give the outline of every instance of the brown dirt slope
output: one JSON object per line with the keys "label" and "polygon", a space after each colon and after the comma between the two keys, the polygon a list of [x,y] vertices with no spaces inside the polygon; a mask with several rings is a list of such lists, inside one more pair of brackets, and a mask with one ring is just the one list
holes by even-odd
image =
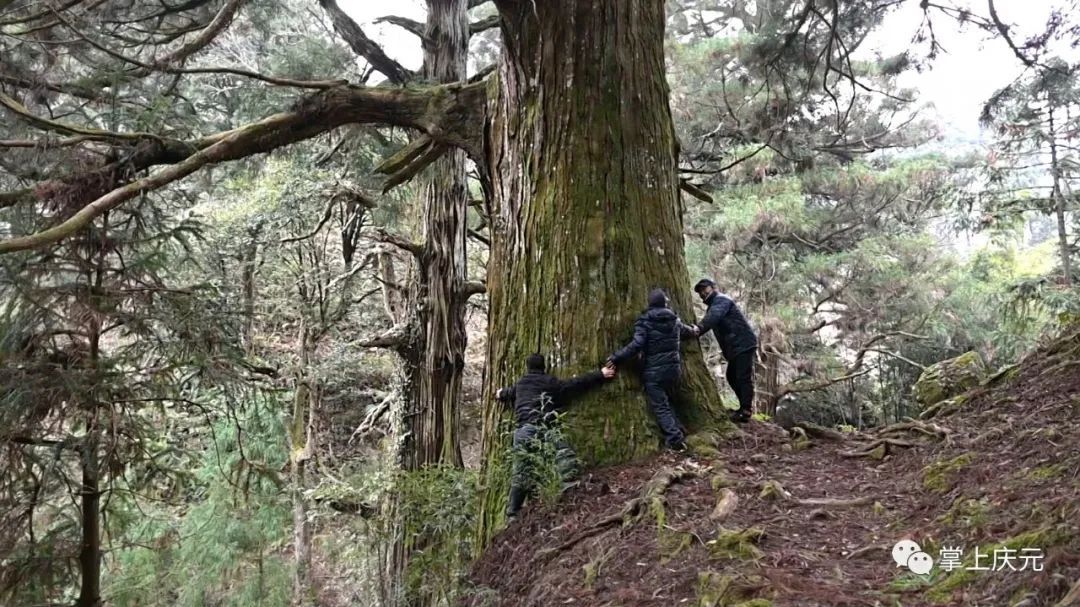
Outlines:
{"label": "brown dirt slope", "polygon": [[[700,436],[693,457],[668,456],[596,471],[554,505],[532,504],[518,521],[503,531],[472,569],[469,606],[802,606],[1080,606],[1080,367],[1080,329],[1029,355],[1019,367],[1002,372],[930,419],[864,434],[845,434],[808,427],[808,438],[756,421],[714,443]],[[904,537],[914,540],[939,563],[929,575],[920,576],[898,567],[891,558],[891,546]],[[962,565],[950,572],[940,564],[942,547],[963,548]],[[975,550],[1000,557],[996,571],[973,571]],[[1020,560],[1023,549],[1042,550],[1043,559]],[[990,556],[977,565],[995,568]]]}

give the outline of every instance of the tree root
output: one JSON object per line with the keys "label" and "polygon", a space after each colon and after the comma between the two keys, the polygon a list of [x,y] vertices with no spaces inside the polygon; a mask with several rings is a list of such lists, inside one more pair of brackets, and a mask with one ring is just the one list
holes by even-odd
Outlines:
{"label": "tree root", "polygon": [[860,449],[851,451],[845,451],[840,454],[847,458],[868,457],[875,459],[882,459],[890,452],[890,447],[911,448],[916,446],[916,443],[890,438],[880,438],[865,446]]}
{"label": "tree root", "polygon": [[682,469],[664,468],[653,475],[643,488],[639,496],[627,501],[619,512],[608,516],[588,527],[557,546],[538,551],[535,559],[542,559],[566,550],[587,539],[599,534],[620,523],[624,526],[635,524],[647,513],[663,506],[665,502],[664,494],[670,486],[684,479],[698,477],[698,472]]}
{"label": "tree root", "polygon": [[797,424],[796,428],[802,428],[806,435],[815,438],[840,442],[847,441],[849,437],[842,432],[830,428],[807,422]]}
{"label": "tree root", "polygon": [[940,439],[946,439],[952,434],[952,430],[943,426],[930,422],[915,420],[911,419],[904,422],[886,426],[875,431],[874,434],[878,436],[883,436],[899,434],[904,434],[910,432],[917,433]]}
{"label": "tree root", "polygon": [[885,545],[872,544],[856,550],[852,552],[845,557],[846,560],[856,559],[869,553],[878,551],[887,552],[889,551],[890,547]]}
{"label": "tree root", "polygon": [[763,483],[760,498],[769,499],[791,503],[800,506],[824,508],[837,508],[863,506],[873,504],[875,499],[871,497],[851,498],[847,499],[837,498],[796,498],[777,481],[770,480]]}

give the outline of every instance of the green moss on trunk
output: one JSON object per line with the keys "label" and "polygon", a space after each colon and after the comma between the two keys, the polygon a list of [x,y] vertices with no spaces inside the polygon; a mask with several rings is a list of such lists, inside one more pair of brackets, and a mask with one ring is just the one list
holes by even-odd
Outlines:
{"label": "green moss on trunk", "polygon": [[[505,414],[492,399],[495,390],[514,381],[522,373],[524,357],[538,349],[549,354],[556,373],[564,377],[599,367],[608,355],[630,338],[634,319],[644,309],[646,292],[657,286],[668,289],[675,310],[686,320],[693,320],[691,283],[683,253],[682,222],[676,167],[677,148],[669,106],[663,54],[664,8],[662,0],[557,0],[522,4],[520,15],[504,18],[506,47],[499,88],[492,99],[488,165],[492,182],[493,226],[488,282],[490,296],[488,362],[485,392],[485,466],[507,445],[495,430]],[[656,452],[661,444],[634,369],[624,368],[619,378],[576,402],[566,418],[566,433],[586,465],[611,464]],[[704,364],[698,344],[686,346],[685,391],[675,409],[691,432],[715,423],[721,407],[713,379]],[[489,476],[481,536],[487,537],[497,525],[506,487]]]}

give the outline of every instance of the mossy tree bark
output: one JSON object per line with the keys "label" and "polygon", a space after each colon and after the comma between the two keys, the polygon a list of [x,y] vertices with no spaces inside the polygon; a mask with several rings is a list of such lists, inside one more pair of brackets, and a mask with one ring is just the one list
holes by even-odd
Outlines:
{"label": "mossy tree bark", "polygon": [[[554,0],[547,2],[497,2],[503,19],[504,55],[499,74],[501,86],[492,95],[488,167],[491,177],[493,236],[488,275],[490,301],[484,449],[488,492],[484,499],[481,538],[490,534],[500,518],[506,482],[498,462],[507,445],[501,427],[506,414],[492,397],[498,387],[512,383],[522,371],[524,358],[538,348],[547,353],[558,375],[570,375],[597,368],[613,350],[627,340],[650,287],[667,288],[676,311],[686,320],[693,319],[689,279],[683,252],[682,222],[676,162],[678,147],[672,124],[664,66],[664,4],[662,0]],[[591,465],[621,462],[656,451],[661,444],[634,369],[626,368],[619,380],[575,402],[565,424],[571,441],[584,461]],[[715,421],[721,405],[716,389],[696,343],[686,347],[684,398],[676,406],[680,418],[691,431]]]}
{"label": "mossy tree bark", "polygon": [[[465,309],[470,292],[467,287],[467,211],[470,197],[467,184],[465,151],[449,147],[421,175],[422,240],[410,249],[417,265],[407,292],[404,338],[398,350],[403,362],[404,396],[397,410],[394,426],[399,436],[398,461],[404,471],[418,470],[430,465],[462,466],[459,433],[461,392],[466,342]],[[467,0],[427,0],[427,20],[423,31],[424,61],[420,77],[429,82],[450,83],[466,80],[469,29]],[[418,606],[437,603],[436,596],[423,582],[406,589],[406,580],[426,580],[427,576],[408,576],[409,561],[414,553],[423,549],[432,540],[408,532],[419,522],[398,520],[393,538],[388,577],[396,586],[389,591],[399,603]],[[421,134],[419,140],[439,149],[445,148]]]}
{"label": "mossy tree bark", "polygon": [[[464,151],[452,147],[423,174],[423,241],[416,253],[419,269],[409,291],[410,341],[406,349],[406,358],[412,358],[407,370],[409,392],[407,400],[409,411],[405,426],[408,430],[402,450],[402,462],[405,469],[418,469],[428,464],[443,463],[460,466],[462,462],[458,434],[459,406],[466,340],[465,324],[466,282],[466,216],[469,200]],[[469,25],[466,0],[428,0],[423,77],[431,82],[457,82],[465,80]]]}

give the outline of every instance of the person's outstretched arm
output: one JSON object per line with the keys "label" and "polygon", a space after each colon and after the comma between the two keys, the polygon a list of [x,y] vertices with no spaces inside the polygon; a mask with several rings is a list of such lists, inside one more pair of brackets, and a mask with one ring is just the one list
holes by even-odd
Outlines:
{"label": "person's outstretched arm", "polygon": [[617,364],[635,356],[642,351],[646,343],[647,337],[647,331],[644,322],[639,319],[635,324],[634,334],[630,342],[625,346],[617,351],[609,357],[609,361]]}
{"label": "person's outstretched arm", "polygon": [[560,380],[560,395],[564,403],[598,385],[607,379],[612,379],[615,375],[615,371],[614,367],[609,365],[597,370],[588,372],[566,380]]}
{"label": "person's outstretched arm", "polygon": [[682,338],[691,337],[695,337],[699,335],[699,331],[698,327],[692,324],[688,324],[684,323],[681,319],[677,319],[677,323]]}
{"label": "person's outstretched arm", "polygon": [[717,297],[718,301],[713,305],[709,306],[704,317],[702,318],[701,322],[697,324],[698,334],[702,335],[718,326],[721,320],[728,312],[732,304],[731,300],[725,297]]}
{"label": "person's outstretched arm", "polygon": [[503,403],[506,406],[510,406],[514,401],[516,394],[516,384],[500,389],[496,392],[496,399]]}

